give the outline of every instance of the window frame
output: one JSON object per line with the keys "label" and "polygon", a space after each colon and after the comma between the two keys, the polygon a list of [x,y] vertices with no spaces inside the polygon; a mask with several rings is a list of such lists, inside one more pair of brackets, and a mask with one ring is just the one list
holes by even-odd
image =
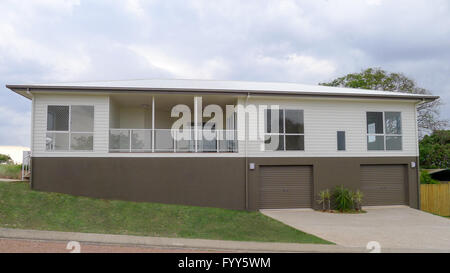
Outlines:
{"label": "window frame", "polygon": [[[45,136],[46,138],[48,133],[64,133],[68,134],[68,149],[60,150],[51,149],[47,149],[47,144],[45,141],[45,151],[48,152],[94,152],[95,124],[95,105],[91,104],[46,104],[46,127],[48,123],[48,116],[49,106],[65,106],[69,107],[68,120],[68,131],[60,131],[48,130],[48,126],[46,128]],[[92,132],[80,131],[72,131],[72,106],[89,106],[93,107],[93,128]],[[93,144],[91,150],[76,150],[71,148],[72,133],[77,134],[92,134]]]}
{"label": "window frame", "polygon": [[[339,152],[343,152],[347,151],[346,146],[347,146],[346,137],[346,131],[344,130],[337,130],[336,133],[336,143],[337,145],[336,150]],[[344,146],[343,149],[339,149],[339,133],[342,132],[343,134],[344,141],[343,146]]]}
{"label": "window frame", "polygon": [[[365,129],[366,147],[367,151],[372,152],[378,152],[382,151],[393,152],[403,151],[403,122],[402,111],[388,110],[380,111],[374,110],[372,111],[366,111],[365,114]],[[382,119],[383,133],[381,134],[369,134],[367,129],[368,125],[367,113],[371,113],[369,112],[375,112],[382,113]],[[400,122],[401,126],[400,128],[401,134],[387,134],[386,129],[386,117],[385,112],[396,113],[400,114]],[[369,148],[368,141],[368,137],[370,136],[382,136],[383,138],[383,144],[384,146],[382,150],[370,150]],[[401,139],[401,145],[400,149],[391,150],[387,149],[387,137],[400,137]]]}
{"label": "window frame", "polygon": [[[305,113],[304,109],[296,108],[292,107],[284,107],[282,108],[275,109],[267,108],[265,109],[264,114],[264,139],[263,143],[264,151],[267,152],[299,152],[299,151],[303,152],[306,150],[305,139],[305,130],[306,132],[305,123]],[[285,114],[286,110],[290,110],[301,111],[303,115],[303,133],[286,133],[286,116]],[[273,111],[271,110],[276,110],[280,111],[281,110],[283,114],[283,133],[272,133],[274,132],[268,133],[266,131],[267,127],[267,111]],[[283,136],[283,150],[266,150],[266,148],[265,141],[267,136]],[[303,136],[303,150],[300,149],[296,150],[286,150],[286,136]]]}

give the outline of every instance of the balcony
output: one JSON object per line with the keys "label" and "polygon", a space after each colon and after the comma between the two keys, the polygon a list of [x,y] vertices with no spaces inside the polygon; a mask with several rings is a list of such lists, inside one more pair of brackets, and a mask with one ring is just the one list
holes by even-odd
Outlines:
{"label": "balcony", "polygon": [[[110,95],[109,116],[109,153],[234,153],[238,152],[236,125],[236,112],[226,112],[227,105],[237,105],[237,97],[218,95],[206,95],[198,97],[188,94],[165,94],[119,93]],[[216,118],[213,129],[206,130],[205,124],[211,119],[211,113],[201,116],[199,112],[205,114],[206,107],[210,105],[216,105],[220,107],[222,114],[216,108],[212,115]],[[170,129],[181,117],[186,118],[183,122],[182,130],[174,130]],[[182,105],[187,112],[173,112],[174,107]]]}
{"label": "balcony", "polygon": [[[237,145],[237,130],[197,130],[198,137],[195,140],[195,130],[189,129],[179,132],[177,130],[165,129],[126,129],[120,128],[118,129],[110,129],[109,136],[109,152],[116,153],[233,153],[238,152]],[[185,134],[183,138],[179,135],[182,133]]]}

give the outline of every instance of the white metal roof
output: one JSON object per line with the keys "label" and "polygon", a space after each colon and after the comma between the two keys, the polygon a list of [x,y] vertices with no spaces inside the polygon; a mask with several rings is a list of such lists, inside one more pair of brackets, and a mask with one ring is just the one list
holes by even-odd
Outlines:
{"label": "white metal roof", "polygon": [[384,97],[418,99],[435,99],[439,96],[395,92],[348,88],[322,86],[320,85],[308,85],[296,83],[269,82],[232,81],[210,80],[172,79],[147,79],[145,80],[98,81],[93,82],[54,83],[44,84],[16,84],[7,85],[8,88],[16,92],[21,91],[28,88],[32,90],[47,89],[68,89],[72,90],[76,89],[83,90],[114,90],[171,91],[214,92],[223,92],[261,94],[284,94],[336,96],[345,96]]}

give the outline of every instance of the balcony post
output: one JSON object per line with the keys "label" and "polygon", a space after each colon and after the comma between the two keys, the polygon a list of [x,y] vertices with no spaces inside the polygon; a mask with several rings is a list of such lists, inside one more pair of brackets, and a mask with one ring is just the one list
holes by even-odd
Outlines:
{"label": "balcony post", "polygon": [[[175,154],[177,147],[176,148],[177,141],[176,143],[177,136],[177,132],[174,130],[173,129],[174,135],[172,136],[173,138],[173,145],[174,149],[173,151]],[[172,135],[172,131],[171,129],[171,133]]]}
{"label": "balcony post", "polygon": [[155,150],[155,117],[155,99],[153,95],[152,97],[152,123],[151,140],[151,149],[153,153]]}
{"label": "balcony post", "polygon": [[219,137],[220,137],[219,135],[220,131],[218,130],[214,131],[216,132],[216,152],[219,152]]}
{"label": "balcony post", "polygon": [[132,129],[130,129],[128,130],[129,138],[129,151],[131,154],[132,148]]}
{"label": "balcony post", "polygon": [[198,142],[199,138],[198,131],[199,133],[198,127],[202,125],[202,97],[196,96],[194,98],[194,142],[195,152],[198,152]]}

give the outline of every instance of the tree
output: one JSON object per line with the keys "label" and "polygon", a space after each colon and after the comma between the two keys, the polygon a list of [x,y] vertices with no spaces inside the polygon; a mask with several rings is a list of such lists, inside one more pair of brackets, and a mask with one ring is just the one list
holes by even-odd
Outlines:
{"label": "tree", "polygon": [[[431,94],[431,92],[416,85],[415,81],[407,77],[401,73],[390,73],[378,68],[369,68],[359,73],[351,73],[327,83],[319,83],[319,85],[340,87],[344,87],[387,91],[420,94]],[[426,102],[418,105],[417,109],[418,115],[418,126],[420,139],[426,134],[438,130],[445,129],[448,125],[448,121],[439,119],[440,112],[439,108],[442,103],[440,99],[429,102]]]}
{"label": "tree", "polygon": [[12,161],[11,157],[8,155],[0,154],[0,164],[7,163],[11,163]]}
{"label": "tree", "polygon": [[450,164],[450,130],[445,130],[441,131],[437,131],[433,132],[433,134],[425,136],[419,143],[420,156],[419,160],[421,168],[449,168]]}

